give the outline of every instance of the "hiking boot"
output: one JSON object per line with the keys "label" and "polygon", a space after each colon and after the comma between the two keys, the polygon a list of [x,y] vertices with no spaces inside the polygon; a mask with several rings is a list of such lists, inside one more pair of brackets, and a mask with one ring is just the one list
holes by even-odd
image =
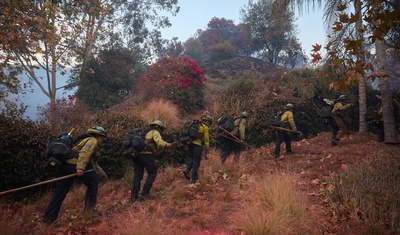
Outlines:
{"label": "hiking boot", "polygon": [[185,169],[183,172],[184,177],[188,180],[190,180],[190,178],[189,174]]}
{"label": "hiking boot", "polygon": [[156,197],[154,195],[150,194],[146,194],[144,195],[142,194],[139,199],[139,201],[152,200],[156,199]]}
{"label": "hiking boot", "polygon": [[278,153],[274,153],[274,156],[272,157],[276,158],[274,159],[279,158],[280,154]]}
{"label": "hiking boot", "polygon": [[287,155],[294,154],[294,152],[292,151],[287,151],[286,153]]}
{"label": "hiking boot", "polygon": [[99,216],[103,216],[103,214],[101,210],[99,209],[94,209],[92,213],[94,214],[92,215]]}
{"label": "hiking boot", "polygon": [[334,146],[338,145],[339,143],[340,142],[336,139],[332,139],[331,141],[331,145]]}

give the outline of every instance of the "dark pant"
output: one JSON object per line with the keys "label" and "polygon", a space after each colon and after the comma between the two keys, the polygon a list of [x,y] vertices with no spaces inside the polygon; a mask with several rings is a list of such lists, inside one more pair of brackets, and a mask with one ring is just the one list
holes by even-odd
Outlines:
{"label": "dark pant", "polygon": [[279,130],[278,129],[277,139],[275,148],[274,153],[275,155],[279,155],[280,153],[280,145],[284,142],[285,142],[286,148],[286,152],[288,153],[292,152],[291,145],[291,140],[290,136],[287,131]]}
{"label": "dark pant", "polygon": [[347,134],[347,129],[346,125],[344,121],[340,116],[336,115],[335,114],[334,119],[338,128],[338,132],[336,138],[338,140],[346,134]]}
{"label": "dark pant", "polygon": [[223,152],[221,156],[221,161],[223,165],[229,155],[233,152],[234,152],[234,162],[236,162],[237,163],[240,159],[241,144],[235,141],[231,140],[227,138],[224,138],[223,141]]}
{"label": "dark pant", "polygon": [[143,178],[144,174],[144,169],[146,169],[148,175],[144,184],[142,194],[143,195],[145,196],[149,194],[154,181],[155,181],[157,174],[157,167],[154,156],[151,154],[139,154],[138,156],[133,159],[134,173],[133,182],[132,180],[131,200],[135,200],[138,198],[141,186],[141,182]]}
{"label": "dark pant", "polygon": [[[60,209],[61,205],[70,189],[73,182],[75,178],[68,178],[56,182],[55,191],[53,195],[47,208],[43,218],[43,222],[53,222],[57,219]],[[82,176],[78,177],[79,181],[80,180],[87,186],[85,204],[85,210],[92,209],[96,205],[99,179],[95,171],[87,172]],[[61,167],[57,177],[60,177],[76,173],[76,165],[67,163],[64,163]],[[91,163],[86,166],[85,171],[93,169],[93,165]]]}
{"label": "dark pant", "polygon": [[377,129],[378,141],[380,142],[384,142],[384,123],[383,121],[379,121],[378,123],[377,121]]}
{"label": "dark pant", "polygon": [[330,118],[329,122],[332,129],[332,135],[331,140],[336,140],[337,138],[337,136],[339,129],[334,118],[332,118],[334,117]]}
{"label": "dark pant", "polygon": [[199,179],[198,172],[200,166],[203,148],[203,147],[198,145],[192,144],[191,144],[188,146],[189,150],[189,160],[187,164],[186,165],[185,172],[190,173],[191,170],[192,172],[192,181],[196,181]]}

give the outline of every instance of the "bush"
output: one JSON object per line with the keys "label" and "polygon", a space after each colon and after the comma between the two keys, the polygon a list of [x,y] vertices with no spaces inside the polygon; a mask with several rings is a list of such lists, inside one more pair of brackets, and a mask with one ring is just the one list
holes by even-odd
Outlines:
{"label": "bush", "polygon": [[187,58],[180,57],[176,58],[164,58],[153,64],[145,71],[145,74],[142,78],[139,85],[143,93],[147,95],[146,99],[165,99],[170,101],[177,106],[183,115],[193,113],[200,109],[204,109],[204,96],[203,91],[206,78],[204,72],[199,68],[195,62]]}
{"label": "bush", "polygon": [[[46,149],[48,137],[50,132],[47,125],[37,124],[30,120],[24,120],[22,117],[15,113],[6,113],[2,112],[0,115],[0,132],[2,139],[0,143],[1,154],[0,169],[0,191],[12,189],[34,184],[42,181],[48,177],[44,170],[45,161],[44,154]],[[19,191],[13,195],[17,199],[21,199],[33,193],[31,192],[41,192],[43,187],[38,188],[33,188],[29,190]]]}

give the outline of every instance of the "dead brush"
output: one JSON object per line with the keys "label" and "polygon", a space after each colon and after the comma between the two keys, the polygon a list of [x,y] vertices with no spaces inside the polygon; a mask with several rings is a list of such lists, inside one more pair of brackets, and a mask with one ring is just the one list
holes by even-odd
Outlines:
{"label": "dead brush", "polygon": [[388,156],[382,157],[378,152],[374,157],[365,159],[356,167],[350,167],[347,172],[342,172],[330,182],[330,186],[326,190],[328,198],[331,204],[340,218],[345,218],[349,216],[357,219],[359,224],[363,221],[373,221],[375,225],[381,224],[383,228],[374,228],[384,233],[384,225],[395,230],[400,228],[400,200],[398,196],[400,193],[400,173],[398,169],[400,168],[400,161],[397,156]]}

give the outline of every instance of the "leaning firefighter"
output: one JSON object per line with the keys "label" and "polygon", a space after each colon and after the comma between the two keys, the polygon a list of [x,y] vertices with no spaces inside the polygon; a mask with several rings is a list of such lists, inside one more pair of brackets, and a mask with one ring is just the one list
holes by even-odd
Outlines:
{"label": "leaning firefighter", "polygon": [[[107,137],[107,133],[103,127],[97,126],[87,129],[88,137],[80,141],[73,149],[77,156],[68,160],[64,163],[62,165],[57,175],[60,177],[76,173],[79,179],[87,186],[85,203],[84,207],[85,211],[89,210],[98,214],[102,214],[99,210],[93,211],[97,201],[99,178],[100,177],[108,178],[107,174],[102,170],[95,160],[96,156],[96,150],[104,141]],[[74,181],[74,178],[68,178],[58,181],[56,184],[54,193],[49,203],[42,220],[43,223],[50,224],[54,223],[57,219],[61,205],[70,189]]]}

